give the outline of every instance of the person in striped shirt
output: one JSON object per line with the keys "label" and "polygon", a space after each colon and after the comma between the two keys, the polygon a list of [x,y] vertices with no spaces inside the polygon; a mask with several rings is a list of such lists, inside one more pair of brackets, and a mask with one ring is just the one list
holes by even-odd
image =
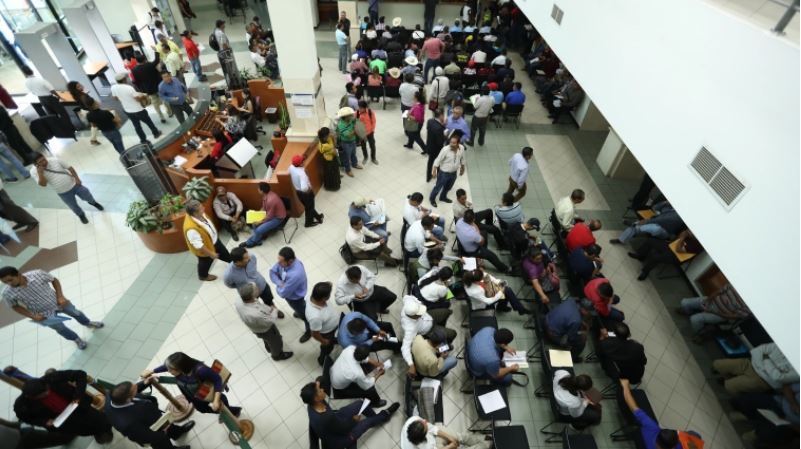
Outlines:
{"label": "person in striped shirt", "polygon": [[689,316],[692,329],[696,335],[694,339],[702,339],[702,332],[705,327],[725,322],[730,320],[743,319],[749,317],[751,313],[748,307],[731,284],[727,282],[716,294],[706,297],[698,297],[684,298],[681,302],[678,313]]}

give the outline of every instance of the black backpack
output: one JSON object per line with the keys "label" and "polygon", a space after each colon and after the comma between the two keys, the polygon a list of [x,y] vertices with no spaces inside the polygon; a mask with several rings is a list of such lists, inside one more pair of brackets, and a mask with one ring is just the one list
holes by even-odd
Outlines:
{"label": "black backpack", "polygon": [[216,51],[219,51],[220,49],[219,43],[217,39],[215,34],[216,30],[210,34],[208,44],[209,42],[209,47]]}
{"label": "black backpack", "polygon": [[346,263],[346,264],[351,265],[355,263],[356,261],[355,257],[352,252],[351,248],[349,246],[347,242],[340,247],[339,251],[341,256]]}

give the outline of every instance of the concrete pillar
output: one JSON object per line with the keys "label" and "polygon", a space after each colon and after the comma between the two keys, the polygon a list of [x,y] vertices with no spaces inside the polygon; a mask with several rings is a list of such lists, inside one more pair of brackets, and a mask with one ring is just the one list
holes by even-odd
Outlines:
{"label": "concrete pillar", "polygon": [[109,79],[113,79],[113,73],[123,73],[125,70],[122,59],[111,36],[107,26],[93,0],[75,0],[62,6],[62,10],[70,25],[83,46],[88,61],[99,62],[105,61],[109,63],[111,73],[107,74]]}
{"label": "concrete pillar", "polygon": [[338,9],[337,18],[343,11],[346,13],[346,17],[350,20],[351,26],[349,31],[349,35],[351,43],[351,48],[354,48],[356,43],[360,38],[360,20],[357,1],[353,0],[338,0]]}
{"label": "concrete pillar", "polygon": [[610,126],[608,135],[596,159],[596,163],[605,175],[611,178],[619,179],[638,180],[642,178],[644,171],[636,159],[614,130]]}
{"label": "concrete pillar", "polygon": [[313,139],[322,123],[327,121],[321,83],[313,25],[312,11],[309,2],[288,2],[284,0],[268,0],[267,4],[278,53],[278,62],[291,123],[287,136],[289,141],[308,141]]}

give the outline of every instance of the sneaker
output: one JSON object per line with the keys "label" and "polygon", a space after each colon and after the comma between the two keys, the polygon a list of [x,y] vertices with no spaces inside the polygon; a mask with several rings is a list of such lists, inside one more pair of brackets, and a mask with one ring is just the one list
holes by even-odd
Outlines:
{"label": "sneaker", "polygon": [[80,216],[79,217],[80,221],[84,224],[88,224],[89,222],[88,218],[84,215]]}
{"label": "sneaker", "polygon": [[104,327],[104,323],[102,322],[96,321],[92,321],[85,326],[94,329],[100,329]]}
{"label": "sneaker", "polygon": [[308,341],[311,337],[311,336],[310,332],[306,332],[299,338],[300,343],[304,343]]}
{"label": "sneaker", "polygon": [[79,338],[78,338],[74,340],[79,350],[83,350],[86,349],[87,345],[87,343],[83,340]]}
{"label": "sneaker", "polygon": [[93,206],[100,211],[103,211],[104,209],[104,208],[100,203],[94,202],[96,203],[89,203]]}

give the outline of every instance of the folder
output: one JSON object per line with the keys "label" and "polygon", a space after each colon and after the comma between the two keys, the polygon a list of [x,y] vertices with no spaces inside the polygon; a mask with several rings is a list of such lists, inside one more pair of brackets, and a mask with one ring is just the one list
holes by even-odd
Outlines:
{"label": "folder", "polygon": [[251,224],[258,223],[264,221],[267,217],[267,211],[262,211],[248,210],[246,213],[246,223]]}

